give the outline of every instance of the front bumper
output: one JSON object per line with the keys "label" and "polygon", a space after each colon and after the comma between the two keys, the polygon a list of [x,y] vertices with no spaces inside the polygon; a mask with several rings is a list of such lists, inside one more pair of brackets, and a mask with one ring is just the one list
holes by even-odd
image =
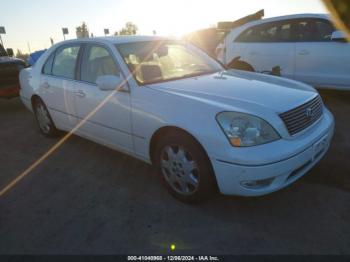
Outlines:
{"label": "front bumper", "polygon": [[[334,119],[330,112],[326,110],[325,115],[322,120],[308,131],[310,139],[306,142],[304,134],[303,141],[305,147],[300,151],[300,141],[296,138],[288,142],[298,144],[298,152],[290,152],[290,157],[281,159],[277,159],[271,163],[252,165],[242,165],[236,162],[232,163],[226,160],[211,159],[220,192],[225,195],[258,196],[268,194],[281,189],[291,184],[308,172],[313,166],[319,162],[329,149],[330,143],[333,136],[334,128]],[[275,146],[267,144],[264,150],[279,150]],[[255,161],[259,164],[259,158]],[[250,150],[254,150],[253,146]]]}

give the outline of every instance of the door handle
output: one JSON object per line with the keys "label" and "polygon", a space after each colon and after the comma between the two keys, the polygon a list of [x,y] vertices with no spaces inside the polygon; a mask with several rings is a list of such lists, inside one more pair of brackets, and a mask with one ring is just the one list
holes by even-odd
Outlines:
{"label": "door handle", "polygon": [[76,96],[81,98],[85,98],[86,96],[85,92],[84,92],[81,90],[80,90],[76,92]]}
{"label": "door handle", "polygon": [[48,82],[43,82],[41,85],[41,87],[46,89],[50,88],[50,86]]}
{"label": "door handle", "polygon": [[299,53],[299,55],[309,55],[310,53],[310,51],[306,50],[301,50]]}

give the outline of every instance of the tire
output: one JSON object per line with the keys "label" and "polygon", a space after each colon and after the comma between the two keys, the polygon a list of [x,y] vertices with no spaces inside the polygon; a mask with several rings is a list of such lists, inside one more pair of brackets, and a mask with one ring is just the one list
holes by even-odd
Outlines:
{"label": "tire", "polygon": [[176,198],[181,201],[189,203],[195,203],[200,202],[208,198],[215,190],[215,180],[210,161],[203,149],[192,137],[184,133],[178,132],[168,133],[157,142],[155,153],[155,166],[163,184],[170,193]]}
{"label": "tire", "polygon": [[44,103],[40,98],[36,98],[33,103],[33,109],[36,121],[38,126],[41,133],[47,137],[56,137],[59,135],[59,131],[56,127],[45,104]]}
{"label": "tire", "polygon": [[249,64],[245,62],[238,59],[234,59],[234,60],[230,62],[227,66],[228,68],[233,69],[247,71],[251,72],[255,72],[254,68]]}

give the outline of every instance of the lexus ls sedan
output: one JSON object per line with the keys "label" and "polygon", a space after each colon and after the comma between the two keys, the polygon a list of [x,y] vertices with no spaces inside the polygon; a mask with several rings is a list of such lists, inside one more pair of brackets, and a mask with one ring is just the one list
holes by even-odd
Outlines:
{"label": "lexus ls sedan", "polygon": [[128,36],[72,40],[56,44],[43,54],[33,67],[21,71],[20,76],[21,89],[20,96],[26,107],[33,112],[41,132],[48,137],[56,135],[58,130],[71,131],[78,135],[135,157],[153,165],[157,169],[165,187],[179,200],[191,202],[203,200],[217,189],[222,193],[229,195],[256,196],[267,194],[288,186],[309,171],[327,152],[333,135],[334,123],[333,117],[324,105],[320,96],[315,89],[305,84],[272,76],[241,71],[226,71],[220,64],[200,50],[183,41],[152,36]]}

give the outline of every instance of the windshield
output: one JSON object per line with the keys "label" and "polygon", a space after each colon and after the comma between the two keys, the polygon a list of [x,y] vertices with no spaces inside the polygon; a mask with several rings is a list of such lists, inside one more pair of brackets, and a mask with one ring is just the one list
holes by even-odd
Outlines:
{"label": "windshield", "polygon": [[213,59],[206,55],[196,48],[188,44],[178,41],[168,41],[156,41],[138,42],[122,44],[118,44],[117,48],[125,61],[137,82],[141,85],[167,81],[213,73],[223,70],[223,67]]}
{"label": "windshield", "polygon": [[3,56],[7,56],[7,54],[5,50],[1,44],[0,45],[0,57]]}

